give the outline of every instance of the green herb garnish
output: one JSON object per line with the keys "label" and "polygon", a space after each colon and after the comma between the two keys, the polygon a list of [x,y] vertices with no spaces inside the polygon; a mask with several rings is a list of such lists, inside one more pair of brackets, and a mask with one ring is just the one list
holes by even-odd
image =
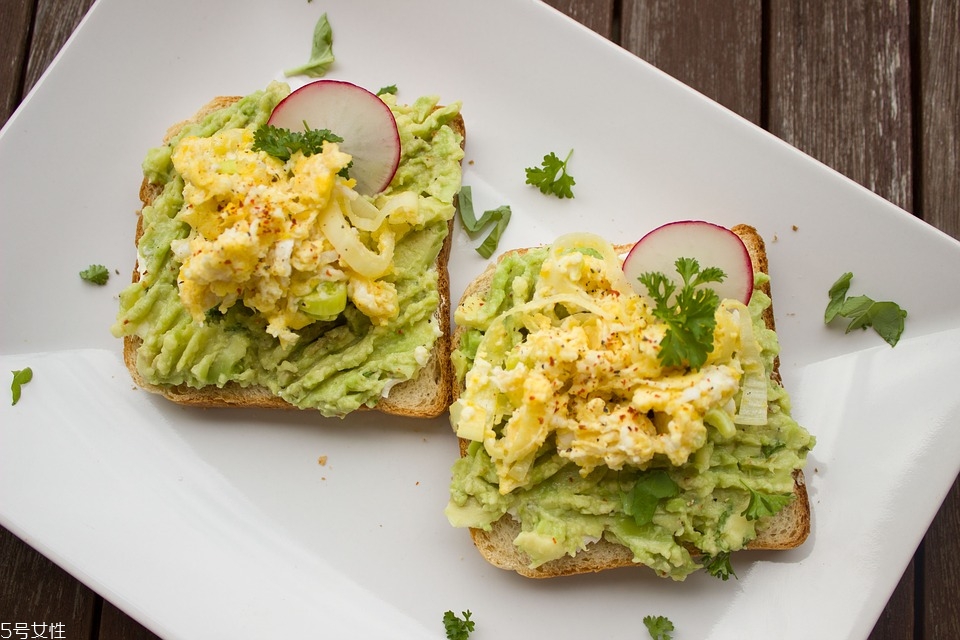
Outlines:
{"label": "green herb garnish", "polygon": [[450,640],[466,640],[475,627],[475,622],[470,619],[472,613],[468,610],[461,613],[463,618],[458,617],[451,611],[446,611],[443,616],[443,622],[446,633],[446,637]]}
{"label": "green herb garnish", "polygon": [[462,186],[458,196],[458,206],[461,222],[464,228],[471,237],[479,234],[490,222],[495,224],[480,246],[475,249],[484,258],[490,258],[496,250],[500,239],[510,220],[512,213],[509,205],[504,205],[494,209],[485,211],[478,220],[475,216],[472,199],[472,192],[470,186]]}
{"label": "green herb garnish", "polygon": [[641,526],[652,522],[660,499],[673,497],[679,494],[679,487],[665,470],[654,470],[646,473],[637,480],[629,491],[620,493],[622,509],[627,516],[631,516],[637,524]]}
{"label": "green herb garnish", "polygon": [[896,345],[902,334],[907,312],[893,301],[876,301],[866,296],[846,297],[853,275],[850,271],[842,275],[831,287],[829,291],[830,300],[825,311],[824,320],[827,325],[839,316],[850,320],[844,333],[848,333],[858,328],[865,330],[869,327],[873,327],[877,334],[892,347]]}
{"label": "green herb garnish", "polygon": [[285,76],[304,75],[312,77],[322,77],[334,62],[335,58],[333,51],[333,32],[325,12],[316,23],[313,35],[312,48],[310,59],[304,64],[284,71]]}
{"label": "green herb garnish", "polygon": [[398,87],[395,84],[382,87],[375,94],[379,96],[386,94],[391,94],[396,95],[398,91]]}
{"label": "green herb garnish", "polygon": [[[706,360],[707,356],[713,349],[713,335],[716,324],[715,314],[720,302],[718,294],[711,288],[698,288],[705,284],[724,281],[725,274],[721,269],[712,267],[701,270],[697,259],[680,257],[674,264],[683,281],[683,286],[678,292],[673,281],[661,272],[646,272],[638,278],[648,291],[655,304],[653,315],[667,324],[667,331],[660,345],[659,359],[664,366],[681,366],[685,364],[693,369],[698,369]],[[671,304],[670,299],[676,291],[676,299]]]}
{"label": "green herb garnish", "polygon": [[756,520],[776,514],[793,500],[795,496],[791,493],[781,494],[759,492],[745,485],[750,494],[750,499],[746,510],[744,514],[747,520]]}
{"label": "green herb garnish", "polygon": [[109,272],[105,266],[98,264],[92,264],[85,269],[79,272],[79,276],[84,280],[99,285],[105,285],[109,278]]}
{"label": "green herb garnish", "polygon": [[29,383],[33,377],[33,373],[31,368],[28,367],[21,370],[16,370],[12,371],[13,379],[11,386],[12,396],[12,405],[16,405],[20,398],[22,385]]}
{"label": "green herb garnish", "polygon": [[647,629],[652,640],[671,640],[673,636],[671,632],[675,630],[672,622],[666,616],[654,616],[648,615],[643,618],[643,622]]}
{"label": "green herb garnish", "polygon": [[304,123],[305,131],[297,132],[267,124],[261,125],[254,133],[253,151],[263,151],[283,161],[289,160],[292,155],[298,151],[308,156],[322,152],[323,144],[327,142],[341,143],[344,139],[327,129],[311,129]]}
{"label": "green herb garnish", "polygon": [[730,552],[721,552],[714,556],[708,556],[704,558],[704,568],[708,574],[718,578],[724,581],[728,580],[731,575],[735,578],[737,577],[734,571],[730,560],[731,556]]}
{"label": "green herb garnish", "polygon": [[560,198],[574,198],[572,187],[576,184],[573,176],[568,173],[567,166],[573,152],[572,148],[562,162],[557,155],[552,152],[544,156],[542,164],[538,167],[529,167],[525,169],[526,175],[526,183],[538,187],[543,194],[554,195]]}

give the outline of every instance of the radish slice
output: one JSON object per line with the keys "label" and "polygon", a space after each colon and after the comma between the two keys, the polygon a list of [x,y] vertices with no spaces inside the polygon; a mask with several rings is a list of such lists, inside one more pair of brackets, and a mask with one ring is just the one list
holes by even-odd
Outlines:
{"label": "radish slice", "polygon": [[311,129],[327,129],[344,139],[339,147],[354,158],[349,173],[357,181],[356,190],[363,195],[372,195],[386,189],[395,174],[400,161],[401,147],[396,121],[391,110],[378,96],[352,83],[335,80],[319,80],[305,85],[294,91],[277,105],[268,120],[268,124],[298,132],[305,131],[305,125]]}
{"label": "radish slice", "polygon": [[754,274],[749,252],[739,236],[727,228],[704,221],[680,221],[663,225],[647,233],[629,252],[623,263],[624,272],[635,291],[642,295],[648,295],[645,286],[637,280],[641,274],[648,272],[660,272],[672,279],[679,289],[684,285],[675,265],[678,258],[693,258],[697,260],[701,268],[717,267],[723,270],[726,276],[723,282],[704,285],[713,288],[721,299],[732,299],[747,304],[753,292]]}

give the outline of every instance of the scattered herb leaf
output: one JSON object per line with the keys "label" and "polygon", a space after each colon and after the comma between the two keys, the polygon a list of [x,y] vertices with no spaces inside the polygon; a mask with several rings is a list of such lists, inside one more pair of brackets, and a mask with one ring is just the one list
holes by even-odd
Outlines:
{"label": "scattered herb leaf", "polygon": [[646,473],[639,478],[628,492],[621,491],[620,495],[622,507],[625,514],[632,517],[637,525],[641,526],[652,522],[660,499],[674,497],[679,493],[679,487],[665,470],[654,470]]}
{"label": "scattered herb leaf", "polygon": [[757,520],[765,517],[774,515],[793,500],[794,495],[790,493],[782,494],[768,493],[757,491],[744,484],[750,494],[750,499],[746,511],[743,513],[748,520]]}
{"label": "scattered herb leaf", "polygon": [[704,569],[711,575],[725,581],[732,575],[736,579],[738,579],[731,563],[731,556],[730,552],[722,552],[714,556],[708,556],[704,558]]}
{"label": "scattered herb leaf", "polygon": [[648,615],[643,618],[643,622],[647,629],[652,640],[672,640],[672,633],[675,629],[673,624],[666,616],[654,616]]}
{"label": "scattered herb leaf", "polygon": [[306,75],[312,77],[322,77],[334,62],[335,58],[333,51],[333,32],[325,12],[318,20],[315,26],[313,35],[311,56],[305,64],[284,71],[285,76]]}
{"label": "scattered herb leaf", "polygon": [[[713,349],[713,333],[716,325],[715,314],[720,302],[719,297],[712,288],[697,288],[711,282],[722,282],[725,277],[723,270],[713,267],[701,270],[697,259],[680,257],[674,264],[683,281],[683,287],[677,292],[673,281],[661,272],[646,272],[637,279],[647,288],[650,297],[655,301],[654,316],[666,323],[668,328],[660,346],[659,359],[664,366],[680,366],[684,364],[696,370],[706,361],[707,356]],[[676,292],[676,299],[671,304],[671,297]]]}
{"label": "scattered herb leaf", "polygon": [[255,130],[253,149],[257,151],[263,151],[283,161],[287,161],[297,150],[307,156],[322,152],[324,142],[343,142],[342,138],[327,129],[311,129],[304,123],[305,131],[297,132],[267,124],[262,125]]}
{"label": "scattered herb leaf", "polygon": [[28,367],[21,370],[16,370],[12,371],[13,379],[11,386],[12,396],[12,405],[16,405],[20,398],[22,385],[29,383],[33,377],[32,368]]}
{"label": "scattered herb leaf", "polygon": [[832,285],[828,293],[829,299],[823,319],[827,325],[839,316],[850,320],[845,333],[858,329],[865,330],[869,327],[873,327],[877,334],[892,347],[896,345],[902,334],[907,312],[896,303],[891,301],[875,301],[867,296],[846,297],[853,277],[852,272],[846,272]]}
{"label": "scattered herb leaf", "polygon": [[443,616],[443,622],[447,638],[450,640],[466,640],[473,631],[476,623],[470,619],[472,613],[468,610],[461,613],[463,618],[458,617],[451,611],[446,611]]}
{"label": "scattered herb leaf", "polygon": [[465,185],[461,187],[458,197],[458,205],[461,222],[468,234],[472,237],[479,234],[490,222],[495,224],[476,251],[485,258],[491,257],[496,250],[500,239],[510,220],[512,213],[509,205],[504,205],[494,209],[485,211],[478,220],[474,211],[471,188]]}
{"label": "scattered herb leaf", "polygon": [[105,266],[98,264],[92,264],[85,269],[79,272],[80,277],[84,280],[101,286],[106,284],[109,278],[109,272]]}
{"label": "scattered herb leaf", "polygon": [[525,169],[526,175],[526,183],[538,187],[543,194],[554,195],[560,198],[574,198],[572,187],[576,184],[572,175],[568,173],[568,164],[573,152],[572,148],[562,162],[557,155],[552,152],[544,156],[542,164],[538,167],[529,167]]}
{"label": "scattered herb leaf", "polygon": [[376,93],[378,96],[386,94],[397,94],[398,90],[397,86],[394,84],[380,88]]}

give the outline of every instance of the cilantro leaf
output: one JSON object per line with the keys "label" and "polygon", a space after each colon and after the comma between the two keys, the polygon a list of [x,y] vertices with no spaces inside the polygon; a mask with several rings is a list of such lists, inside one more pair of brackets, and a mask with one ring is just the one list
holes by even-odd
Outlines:
{"label": "cilantro leaf", "polygon": [[648,615],[643,618],[643,622],[647,629],[650,636],[653,640],[672,640],[672,633],[675,629],[673,624],[666,616],[656,616]]}
{"label": "cilantro leaf", "polygon": [[743,513],[748,520],[757,520],[777,513],[793,500],[794,495],[790,493],[782,494],[769,493],[757,491],[744,484],[750,495],[750,499],[746,511]]}
{"label": "cilantro leaf", "polygon": [[512,212],[508,205],[503,205],[495,209],[485,211],[478,220],[475,215],[472,198],[472,191],[469,186],[463,185],[458,196],[458,207],[462,226],[472,238],[483,230],[482,229],[492,222],[494,226],[476,251],[485,258],[491,257],[497,248],[499,241],[511,218]]}
{"label": "cilantro leaf", "polygon": [[397,94],[398,90],[397,86],[394,84],[380,88],[375,94],[379,96],[386,94]]}
{"label": "cilantro leaf", "polygon": [[892,347],[896,345],[902,334],[907,312],[893,301],[876,301],[865,295],[847,297],[853,274],[847,271],[832,285],[828,293],[829,299],[823,319],[827,325],[838,317],[849,319],[845,334],[857,329],[865,330],[871,326],[880,337]]}
{"label": "cilantro leaf", "polygon": [[79,272],[79,276],[84,280],[101,286],[106,284],[109,278],[109,272],[105,266],[98,264],[92,264],[85,269]]}
{"label": "cilantro leaf", "polygon": [[267,124],[261,125],[254,133],[253,151],[262,151],[285,162],[295,153],[299,151],[306,156],[321,153],[324,142],[333,142],[338,143],[344,140],[339,136],[326,129],[311,129],[304,123],[305,128],[304,132],[297,132]]}
{"label": "cilantro leaf", "polygon": [[[673,281],[661,272],[646,272],[638,278],[647,289],[648,293],[655,303],[652,314],[667,325],[667,330],[661,342],[658,358],[664,366],[681,366],[685,364],[693,369],[697,369],[705,363],[708,354],[713,351],[713,333],[716,326],[715,314],[721,300],[712,288],[697,288],[704,284],[723,281],[725,274],[721,269],[713,267],[701,270],[697,259],[680,257],[674,264],[683,281],[683,287],[678,291]],[[670,302],[676,292],[675,300]]]}
{"label": "cilantro leaf", "polygon": [[704,569],[711,575],[725,581],[732,575],[736,579],[738,579],[730,561],[731,556],[730,552],[722,552],[714,556],[708,556],[704,558]]}
{"label": "cilantro leaf", "polygon": [[529,167],[525,169],[526,177],[526,184],[537,186],[542,193],[555,195],[559,198],[574,198],[572,187],[576,184],[573,176],[568,173],[567,166],[573,152],[572,148],[562,162],[555,153],[551,152],[543,158],[542,164],[538,167]]}
{"label": "cilantro leaf", "polygon": [[12,371],[13,379],[11,386],[12,396],[12,405],[16,405],[20,399],[21,395],[21,387],[31,381],[33,377],[32,368],[28,367],[21,370],[16,370]]}
{"label": "cilantro leaf", "polygon": [[641,526],[652,522],[660,499],[673,497],[679,494],[679,487],[665,470],[653,470],[646,473],[638,478],[633,487],[627,492],[620,491],[621,505],[625,514],[632,517],[637,525]]}
{"label": "cilantro leaf", "polygon": [[334,62],[335,58],[333,51],[333,32],[326,13],[323,13],[314,27],[311,56],[307,62],[302,65],[284,71],[285,76],[304,75],[312,77],[322,77]]}
{"label": "cilantro leaf", "polygon": [[458,617],[451,611],[446,611],[443,616],[443,622],[447,638],[450,640],[467,640],[471,632],[473,632],[475,627],[475,622],[470,619],[472,613],[468,610],[461,613],[463,618]]}

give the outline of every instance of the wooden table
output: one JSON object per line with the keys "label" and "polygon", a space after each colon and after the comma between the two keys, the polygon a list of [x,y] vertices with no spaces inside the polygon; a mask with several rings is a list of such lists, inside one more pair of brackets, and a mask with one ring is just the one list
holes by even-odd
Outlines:
{"label": "wooden table", "polygon": [[[767,130],[956,238],[960,233],[960,2],[949,0],[549,0],[561,11]],[[7,531],[0,529],[0,622],[62,621],[71,640],[153,638],[153,634]],[[960,639],[960,484],[955,484],[872,633],[873,639]],[[87,10],[93,0],[0,0],[0,19],[5,37],[0,40],[0,117],[4,123],[53,58]]]}

